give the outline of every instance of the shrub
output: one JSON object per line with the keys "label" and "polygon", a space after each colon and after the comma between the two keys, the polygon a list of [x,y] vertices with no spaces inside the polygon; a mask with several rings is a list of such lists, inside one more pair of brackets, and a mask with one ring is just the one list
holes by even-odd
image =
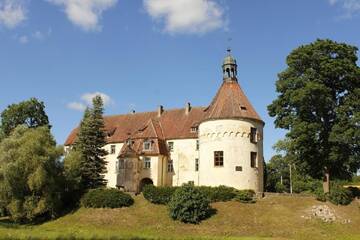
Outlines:
{"label": "shrub", "polygon": [[236,193],[235,200],[244,203],[254,203],[256,202],[255,197],[255,192],[252,190],[238,190]]}
{"label": "shrub", "polygon": [[212,202],[223,202],[232,200],[236,195],[235,190],[234,188],[221,185],[222,186],[214,187],[210,187],[204,186],[198,187],[200,191],[204,193],[209,199]]}
{"label": "shrub", "polygon": [[171,198],[169,203],[169,207],[170,215],[172,219],[181,221],[185,223],[191,223],[196,224],[210,216],[211,210],[210,201],[201,190],[193,186],[193,184],[184,184],[183,186],[177,189]]}
{"label": "shrub", "polygon": [[279,193],[283,193],[287,191],[287,190],[286,186],[281,183],[282,182],[277,182],[275,186],[275,191]]}
{"label": "shrub", "polygon": [[324,194],[323,188],[317,188],[315,192],[316,200],[323,202],[326,202],[327,198],[327,195],[329,194],[325,193]]}
{"label": "shrub", "polygon": [[347,189],[350,191],[353,197],[353,198],[357,198],[360,197],[360,189],[356,187],[348,187]]}
{"label": "shrub", "polygon": [[148,184],[150,185],[145,185],[143,189],[143,197],[152,203],[157,204],[168,204],[172,196],[177,188],[175,187],[155,187],[154,185]]}
{"label": "shrub", "polygon": [[352,202],[353,198],[351,191],[340,186],[336,186],[331,189],[330,188],[330,192],[328,196],[328,200],[334,204],[339,205],[337,204],[343,205],[347,205]]}
{"label": "shrub", "polygon": [[106,189],[100,188],[98,189],[94,189],[90,190],[83,196],[81,201],[82,205],[83,206],[87,208],[118,208],[131,206],[134,202],[133,198],[130,195],[115,189]]}

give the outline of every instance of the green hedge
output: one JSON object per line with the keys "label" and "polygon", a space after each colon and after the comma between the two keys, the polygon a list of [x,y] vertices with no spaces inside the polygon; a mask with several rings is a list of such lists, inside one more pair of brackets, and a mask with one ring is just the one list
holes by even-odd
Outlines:
{"label": "green hedge", "polygon": [[169,203],[169,208],[171,219],[178,220],[185,223],[191,223],[195,224],[200,222],[210,216],[211,214],[210,200],[204,193],[197,188],[192,185],[194,184],[184,184],[183,186],[178,188],[173,195]]}
{"label": "green hedge", "polygon": [[334,204],[339,205],[347,205],[351,203],[353,199],[353,197],[351,191],[340,186],[338,186],[330,189],[330,193],[328,195],[328,200]]}
{"label": "green hedge", "polygon": [[237,190],[236,193],[235,200],[244,203],[254,203],[256,202],[255,197],[255,192],[252,190]]}
{"label": "green hedge", "polygon": [[235,191],[237,191],[234,188],[221,185],[222,186],[214,187],[201,186],[197,188],[202,192],[208,197],[211,202],[224,202],[232,200],[236,195]]}
{"label": "green hedge", "polygon": [[145,185],[143,188],[143,197],[152,203],[157,204],[168,204],[172,196],[177,188],[175,187],[155,187],[154,185],[148,184],[150,185]]}
{"label": "green hedge", "polygon": [[81,202],[82,206],[86,207],[87,208],[118,208],[131,206],[134,202],[133,198],[130,195],[115,189],[105,189],[101,188],[99,189],[94,189],[90,190],[82,197]]}

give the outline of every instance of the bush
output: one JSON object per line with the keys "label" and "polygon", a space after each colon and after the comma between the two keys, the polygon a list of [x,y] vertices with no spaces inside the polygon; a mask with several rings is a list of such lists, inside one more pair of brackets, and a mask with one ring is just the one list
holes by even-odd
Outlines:
{"label": "bush", "polygon": [[339,205],[337,204],[343,205],[347,205],[351,203],[353,199],[353,197],[351,191],[340,186],[337,186],[330,189],[330,192],[328,196],[328,200],[334,204]]}
{"label": "bush", "polygon": [[287,191],[287,190],[286,186],[281,183],[282,182],[277,182],[275,186],[275,191],[279,193],[283,193]]}
{"label": "bush", "polygon": [[171,198],[169,203],[169,207],[170,215],[172,219],[181,221],[185,223],[191,223],[196,224],[210,216],[211,211],[210,202],[209,198],[205,196],[205,195],[202,191],[195,187],[191,184],[184,184],[183,186],[177,189]]}
{"label": "bush", "polygon": [[172,196],[177,188],[175,187],[155,187],[154,185],[148,184],[150,185],[145,185],[143,188],[143,197],[152,203],[157,204],[168,204]]}
{"label": "bush", "polygon": [[327,195],[329,194],[325,193],[324,194],[323,188],[317,188],[315,192],[316,200],[323,202],[326,202],[328,196]]}
{"label": "bush", "polygon": [[235,190],[234,188],[221,185],[222,186],[214,187],[208,187],[204,186],[198,187],[200,191],[204,193],[209,199],[212,202],[223,202],[232,200],[236,195]]}
{"label": "bush", "polygon": [[236,193],[235,200],[244,203],[254,203],[256,202],[255,197],[255,192],[252,190],[238,190]]}
{"label": "bush", "polygon": [[353,198],[357,198],[360,197],[360,189],[356,187],[348,187],[347,189],[350,191],[353,197]]}
{"label": "bush", "polygon": [[134,202],[133,198],[130,195],[115,189],[104,189],[100,188],[98,189],[94,189],[90,190],[83,196],[81,200],[82,206],[86,207],[87,208],[118,208],[131,206]]}

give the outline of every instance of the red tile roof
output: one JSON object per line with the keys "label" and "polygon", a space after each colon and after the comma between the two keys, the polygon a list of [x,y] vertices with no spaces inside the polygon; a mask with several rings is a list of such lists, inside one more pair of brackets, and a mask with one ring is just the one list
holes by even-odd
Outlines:
{"label": "red tile roof", "polygon": [[235,118],[244,119],[250,119],[259,121],[264,123],[253,107],[243,91],[237,81],[231,80],[233,81],[224,81],[210,105],[205,110],[206,113],[203,120],[218,119],[230,119]]}
{"label": "red tile roof", "polygon": [[[200,122],[203,118],[205,113],[204,111],[205,107],[193,107],[187,115],[184,109],[179,109],[165,110],[159,118],[158,112],[149,112],[110,116],[104,116],[105,127],[108,132],[113,132],[107,139],[108,144],[109,143],[125,142],[129,137],[135,137],[139,130],[145,127],[149,121],[152,121],[151,128],[154,128],[157,135],[163,139],[174,139],[197,138],[197,133],[189,131],[192,126]],[[74,143],[78,132],[78,127],[71,132],[64,145],[70,145]],[[145,130],[149,133],[153,134],[153,131]],[[144,137],[147,134],[143,134]]]}
{"label": "red tile roof", "polygon": [[[184,108],[176,109],[166,110],[159,116],[157,111],[122,115],[108,116],[104,116],[105,127],[108,134],[107,143],[114,143],[125,142],[128,138],[139,139],[151,138],[158,139],[163,141],[169,139],[197,138],[197,132],[192,132],[191,127],[198,126],[200,122],[213,119],[231,119],[235,118],[242,119],[250,119],[263,122],[247,98],[239,85],[236,81],[224,81],[210,105],[206,108],[202,107],[192,107],[188,114]],[[72,145],[77,137],[78,127],[71,132],[64,145]],[[164,147],[160,140],[158,144],[158,152],[164,152]],[[136,144],[139,144],[136,140]]]}

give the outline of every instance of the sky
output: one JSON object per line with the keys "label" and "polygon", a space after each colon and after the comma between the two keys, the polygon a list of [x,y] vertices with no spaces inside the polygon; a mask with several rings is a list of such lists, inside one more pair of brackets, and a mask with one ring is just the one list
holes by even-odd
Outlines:
{"label": "sky", "polygon": [[8,105],[35,97],[44,102],[52,127],[52,131],[59,145],[63,143],[69,133],[80,121],[85,107],[94,95],[101,94],[104,98],[106,115],[129,113],[133,108],[136,112],[155,111],[160,104],[166,109],[184,107],[187,101],[194,106],[208,106],[222,83],[221,63],[229,46],[238,64],[238,80],[251,102],[266,124],[264,131],[264,155],[267,162],[275,153],[271,146],[284,136],[285,132],[274,127],[273,120],[267,113],[267,107],[277,96],[275,85],[277,74],[286,69],[286,57],[293,49],[321,38],[326,38],[360,47],[360,0],[254,0],[250,1],[240,0],[0,0],[0,111],[4,110]]}

